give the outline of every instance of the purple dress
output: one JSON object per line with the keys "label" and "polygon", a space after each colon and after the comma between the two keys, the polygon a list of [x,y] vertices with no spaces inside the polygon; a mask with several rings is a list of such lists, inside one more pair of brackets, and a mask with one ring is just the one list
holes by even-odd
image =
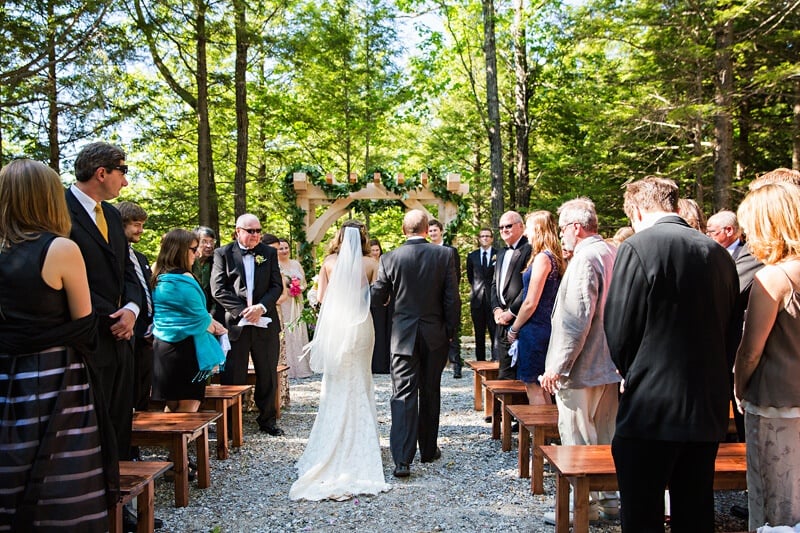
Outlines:
{"label": "purple dress", "polygon": [[[561,278],[555,258],[550,252],[544,251],[551,263],[551,270],[547,277],[537,308],[528,320],[520,329],[518,336],[517,379],[527,383],[536,383],[539,375],[543,374],[545,367],[545,361],[551,333],[551,315]],[[523,299],[527,296],[532,274],[532,263],[523,274]]]}

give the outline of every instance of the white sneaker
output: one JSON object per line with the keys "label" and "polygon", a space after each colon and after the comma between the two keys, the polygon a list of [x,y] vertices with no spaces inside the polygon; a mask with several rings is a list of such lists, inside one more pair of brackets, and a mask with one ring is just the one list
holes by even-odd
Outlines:
{"label": "white sneaker", "polygon": [[[591,502],[589,505],[588,516],[589,522],[597,522],[600,518],[600,505],[596,502]],[[544,520],[545,524],[552,525],[556,525],[555,512],[553,511],[544,514]],[[570,508],[569,517],[569,525],[572,526],[573,524],[573,512]]]}

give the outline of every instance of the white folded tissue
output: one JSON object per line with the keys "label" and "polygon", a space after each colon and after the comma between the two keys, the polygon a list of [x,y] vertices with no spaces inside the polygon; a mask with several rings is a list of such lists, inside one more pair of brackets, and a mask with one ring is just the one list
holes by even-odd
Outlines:
{"label": "white folded tissue", "polygon": [[771,526],[767,524],[757,529],[757,533],[800,533],[800,522],[793,527],[789,526]]}

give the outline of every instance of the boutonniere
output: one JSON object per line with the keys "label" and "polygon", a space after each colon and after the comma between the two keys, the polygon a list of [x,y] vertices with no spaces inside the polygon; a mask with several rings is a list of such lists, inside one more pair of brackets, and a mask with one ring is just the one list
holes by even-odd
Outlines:
{"label": "boutonniere", "polygon": [[254,258],[256,265],[261,265],[266,259],[264,256],[260,255],[255,255]]}

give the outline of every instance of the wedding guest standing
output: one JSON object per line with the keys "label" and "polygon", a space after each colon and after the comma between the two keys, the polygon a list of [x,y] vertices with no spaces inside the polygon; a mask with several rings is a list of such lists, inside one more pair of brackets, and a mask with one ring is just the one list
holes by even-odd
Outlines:
{"label": "wedding guest standing", "polygon": [[491,229],[484,227],[479,230],[478,241],[479,247],[468,254],[466,262],[467,277],[470,285],[470,311],[474,329],[475,341],[475,352],[476,360],[481,361],[486,360],[486,334],[488,329],[490,341],[490,359],[495,359],[491,355],[491,347],[494,343],[495,329],[495,322],[492,314],[491,295],[491,285],[495,269],[496,251],[492,245],[493,241],[493,235]]}
{"label": "wedding guest standing", "polygon": [[181,229],[173,229],[162,237],[161,246],[153,274],[153,301],[155,309],[153,332],[154,338],[154,354],[153,399],[166,402],[165,412],[196,412],[205,396],[206,378],[225,361],[225,356],[215,336],[228,332],[221,324],[212,318],[205,308],[205,295],[190,270],[198,247],[197,236],[192,232]]}
{"label": "wedding guest standing", "polygon": [[235,241],[215,251],[211,282],[212,292],[217,302],[225,308],[225,317],[231,345],[221,379],[222,384],[244,385],[247,381],[248,359],[252,358],[255,367],[256,381],[254,397],[259,413],[257,420],[260,430],[272,436],[280,436],[284,433],[276,424],[277,413],[274,398],[278,384],[277,369],[280,346],[280,326],[276,304],[282,293],[283,285],[278,264],[276,250],[259,242],[262,231],[259,219],[253,214],[243,214],[236,219]]}
{"label": "wedding guest standing", "polygon": [[304,305],[303,294],[306,288],[306,278],[302,267],[299,262],[290,258],[290,243],[285,239],[279,238],[277,251],[279,268],[283,277],[284,287],[282,300],[280,304],[283,323],[283,332],[286,348],[286,363],[289,367],[288,374],[289,378],[304,378],[312,375],[308,360],[303,357],[303,347],[309,342],[307,326],[300,318]]}
{"label": "wedding guest standing", "polygon": [[513,323],[508,329],[509,342],[517,341],[517,379],[524,382],[526,386],[529,403],[533,405],[552,404],[551,396],[539,385],[538,378],[545,372],[545,362],[551,334],[551,316],[561,278],[565,268],[561,252],[558,225],[553,215],[547,211],[535,211],[527,216],[525,234],[531,246],[531,255],[523,276],[523,302]]}
{"label": "wedding guest standing", "polygon": [[797,377],[800,373],[800,229],[797,222],[800,217],[800,188],[789,183],[775,183],[762,186],[750,192],[739,207],[738,218],[745,231],[752,254],[766,265],[756,273],[751,290],[743,334],[734,365],[735,394],[744,418],[747,446],[747,476],[749,519],[749,529],[754,530],[766,524],[792,526],[800,521],[800,493],[797,482],[800,477],[800,450],[797,439],[800,432],[800,391],[797,386]]}
{"label": "wedding guest standing", "polygon": [[194,231],[199,243],[198,252],[192,266],[192,272],[206,295],[206,308],[218,322],[224,320],[224,312],[214,299],[211,293],[210,281],[213,262],[213,253],[216,247],[216,233],[211,228],[204,226],[199,226]]}
{"label": "wedding guest standing", "polygon": [[[289,377],[287,372],[281,372],[278,377],[279,385],[278,383],[280,402],[281,407],[290,405],[290,398]],[[285,289],[278,299],[276,307],[277,309],[282,333],[286,333],[286,321],[282,313],[281,305],[288,295]],[[288,367],[286,353],[286,339],[284,334],[280,334],[278,366],[284,365]],[[279,241],[278,237],[270,233],[263,233],[261,239],[261,243],[274,248],[277,252],[279,245]]]}
{"label": "wedding guest standing", "polygon": [[41,163],[21,158],[10,163],[0,171],[0,343],[0,388],[3,392],[0,413],[0,531],[63,531],[102,532],[108,529],[107,508],[114,498],[107,499],[106,475],[114,488],[119,486],[115,447],[104,444],[98,424],[99,405],[89,380],[85,352],[95,347],[97,318],[93,312],[85,266],[78,246],[66,238],[72,226],[58,173]]}
{"label": "wedding guest standing", "polygon": [[[393,300],[387,306],[373,301],[370,308],[372,316],[375,336],[371,369],[373,374],[388,374],[390,370],[391,318],[393,311]],[[370,251],[370,256],[377,262],[383,254],[382,248],[378,239],[370,239],[368,243]]]}

